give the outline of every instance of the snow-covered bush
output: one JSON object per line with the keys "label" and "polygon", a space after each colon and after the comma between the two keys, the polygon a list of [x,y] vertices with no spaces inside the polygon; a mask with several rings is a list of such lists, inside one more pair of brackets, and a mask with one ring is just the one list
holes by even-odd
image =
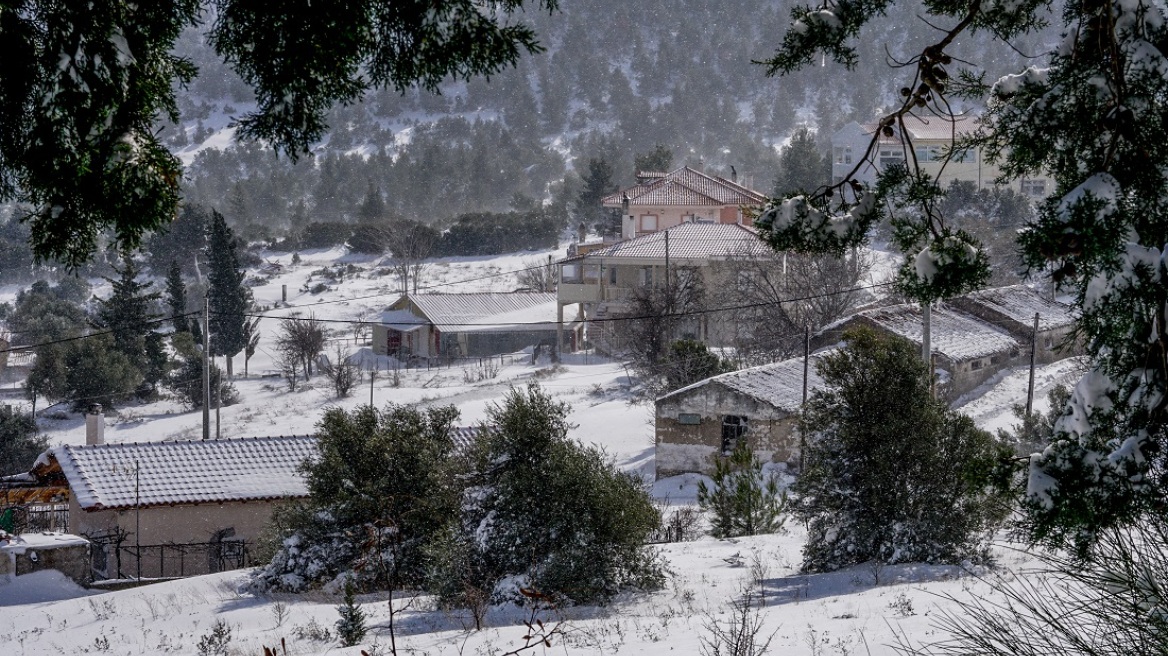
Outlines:
{"label": "snow-covered bush", "polygon": [[864,562],[957,562],[981,557],[984,537],[1002,516],[1004,505],[991,483],[998,463],[1011,452],[967,417],[953,412],[931,396],[927,369],[912,343],[861,329],[846,333],[847,347],[822,359],[818,367],[826,385],[809,400],[806,415],[807,438],[806,468],[792,489],[796,492],[795,514],[809,523],[803,566],[810,571],[828,571]]}
{"label": "snow-covered bush", "polygon": [[275,517],[275,528],[280,544],[268,564],[257,572],[254,584],[259,589],[302,590],[340,581],[338,577],[351,578],[359,588],[391,588],[422,583],[424,546],[457,520],[461,487],[450,429],[458,413],[452,406],[424,410],[392,405],[382,411],[366,405],[350,412],[337,408],[328,409],[317,427],[319,457],[303,465],[311,498],[303,504],[286,509]]}
{"label": "snow-covered bush", "polygon": [[569,408],[534,386],[511,390],[502,405],[491,407],[485,433],[475,447],[472,483],[464,498],[462,533],[448,533],[440,544],[445,548],[431,557],[430,588],[447,604],[467,604],[466,594],[490,590],[497,601],[524,587],[532,587],[563,602],[589,603],[605,601],[622,589],[655,587],[663,580],[656,554],[644,546],[648,536],[658,525],[658,516],[639,480],[618,470],[600,450],[580,445],[567,437]]}

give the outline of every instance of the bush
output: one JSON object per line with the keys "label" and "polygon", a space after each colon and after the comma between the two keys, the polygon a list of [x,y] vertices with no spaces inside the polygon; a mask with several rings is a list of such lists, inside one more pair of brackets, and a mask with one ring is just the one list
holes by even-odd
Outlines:
{"label": "bush", "polygon": [[49,447],[47,436],[37,435],[37,426],[34,418],[31,414],[16,410],[10,405],[2,405],[0,409],[0,477],[29,471],[37,457]]}
{"label": "bush", "polygon": [[[422,554],[427,544],[437,538],[458,515],[460,487],[450,428],[458,413],[452,406],[422,411],[409,407],[391,405],[383,411],[364,405],[350,412],[330,407],[317,425],[319,456],[303,466],[311,499],[283,510],[275,518],[282,542],[268,565],[257,573],[256,588],[298,590],[326,584],[341,575],[352,576],[355,586],[382,587],[421,583],[423,570]],[[386,544],[385,535],[391,535],[393,542]]]}
{"label": "bush", "polygon": [[928,373],[917,348],[905,340],[881,336],[863,328],[845,333],[845,349],[825,356],[817,365],[826,387],[815,392],[806,409],[807,444],[806,469],[793,488],[798,497],[794,513],[809,524],[803,567],[812,571],[828,571],[863,562],[955,562],[981,556],[986,533],[1001,519],[1004,506],[990,484],[999,463],[1009,458],[1009,450],[965,416],[953,412],[931,396]]}
{"label": "bush", "polygon": [[[485,435],[476,446],[472,489],[468,492],[462,536],[446,536],[455,552],[450,561],[475,563],[478,572],[471,572],[478,590],[494,590],[503,579],[526,581],[541,592],[565,602],[588,603],[605,601],[622,589],[655,587],[663,578],[654,554],[643,545],[658,525],[658,515],[639,480],[618,470],[600,450],[582,446],[567,437],[569,408],[532,385],[525,390],[512,389],[501,406],[489,408]],[[457,590],[464,582],[436,581],[433,575],[430,581],[446,590]],[[514,591],[496,589],[497,598]]]}
{"label": "bush", "polygon": [[698,495],[699,506],[711,516],[711,533],[714,537],[723,538],[772,533],[781,530],[785,521],[784,514],[788,502],[786,492],[780,494],[776,479],[772,476],[764,477],[761,464],[745,440],[741,440],[729,456],[718,458],[713,477],[713,487],[708,487],[703,480],[699,482]]}
{"label": "bush", "polygon": [[359,605],[355,603],[354,594],[354,588],[351,581],[346,581],[344,588],[343,604],[336,608],[340,617],[336,623],[337,635],[343,647],[350,647],[358,645],[365,638],[367,631],[365,623],[366,615]]}
{"label": "bush", "polygon": [[339,222],[315,222],[307,225],[298,236],[297,243],[299,249],[307,249],[330,248],[346,244],[352,233],[352,226],[348,224]]}

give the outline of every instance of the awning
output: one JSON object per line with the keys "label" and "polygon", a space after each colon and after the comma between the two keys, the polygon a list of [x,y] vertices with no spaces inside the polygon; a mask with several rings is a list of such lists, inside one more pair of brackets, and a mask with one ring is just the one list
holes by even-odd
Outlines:
{"label": "awning", "polygon": [[420,317],[407,310],[389,310],[382,313],[382,324],[389,328],[399,332],[409,332],[418,330],[430,324],[424,317]]}

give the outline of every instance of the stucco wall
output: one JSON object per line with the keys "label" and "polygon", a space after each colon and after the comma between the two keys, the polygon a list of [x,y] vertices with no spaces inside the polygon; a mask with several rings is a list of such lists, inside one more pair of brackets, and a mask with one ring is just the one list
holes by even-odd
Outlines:
{"label": "stucco wall", "polygon": [[[710,383],[688,393],[659,400],[656,405],[655,428],[655,459],[658,478],[685,472],[712,473],[716,458],[721,455],[723,415],[745,416],[748,420],[747,443],[762,461],[789,462],[798,457],[798,419],[796,415],[715,383]],[[698,425],[680,424],[678,414],[696,414],[701,418]]]}

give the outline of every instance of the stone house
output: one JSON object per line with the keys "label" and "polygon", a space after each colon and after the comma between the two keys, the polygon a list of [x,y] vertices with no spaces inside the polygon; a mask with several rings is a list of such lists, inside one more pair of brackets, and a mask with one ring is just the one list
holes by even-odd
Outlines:
{"label": "stone house", "polygon": [[69,492],[69,530],[92,541],[94,577],[119,578],[137,575],[139,563],[143,577],[159,577],[199,574],[246,565],[246,547],[258,539],[278,502],[307,497],[307,486],[299,470],[301,463],[316,455],[316,440],[310,435],[197,441],[70,445],[53,448],[40,457],[29,474],[48,488],[65,485]]}
{"label": "stone house", "polygon": [[1034,317],[1039,316],[1036,342],[1036,363],[1047,364],[1068,357],[1083,354],[1082,344],[1074,340],[1075,315],[1071,307],[1048,298],[1026,286],[1021,284],[976,291],[949,301],[951,306],[1008,332],[1024,345],[1024,351],[1028,356],[1034,325]]}
{"label": "stone house", "polygon": [[[1001,172],[997,165],[986,162],[980,150],[975,148],[958,153],[946,163],[945,158],[955,139],[964,138],[979,127],[978,117],[965,115],[946,118],[933,116],[919,117],[910,114],[904,117],[904,127],[912,147],[914,156],[922,171],[934,177],[944,188],[954,180],[973,182],[979,189],[994,185]],[[833,181],[839,182],[859,165],[879,127],[878,123],[861,124],[852,121],[832,135],[832,167]],[[873,153],[853,175],[857,181],[874,185],[878,173],[893,165],[903,165],[906,161],[908,145],[896,126],[892,136],[881,136]],[[1042,198],[1054,190],[1054,184],[1048,177],[1040,176],[1013,181],[1009,185],[1016,191],[1032,198]]]}
{"label": "stone house", "polygon": [[[745,440],[763,462],[787,463],[797,460],[799,453],[798,424],[804,389],[804,360],[797,358],[715,376],[662,396],[655,401],[655,458],[657,479],[685,472],[712,473],[717,458],[730,453],[741,440]],[[813,356],[806,369],[808,393],[824,385],[815,368],[817,357]]]}
{"label": "stone house", "polygon": [[556,293],[492,293],[412,294],[401,297],[382,314],[380,323],[373,326],[373,352],[378,355],[390,355],[404,359],[412,357],[433,358],[483,357],[517,352],[529,347],[553,347],[563,319],[563,306],[558,304]]}
{"label": "stone house", "polygon": [[[960,311],[947,303],[937,303],[931,309],[930,344],[945,397],[953,399],[975,388],[1003,369],[1028,362],[1029,344],[1008,332],[976,317]],[[922,348],[924,316],[918,304],[899,304],[866,310],[842,320],[826,328],[812,339],[813,346],[833,345],[842,341],[843,333],[856,326],[865,326],[880,332],[901,337]]]}
{"label": "stone house", "polygon": [[736,179],[728,180],[719,176],[711,176],[685,166],[670,172],[638,172],[638,184],[621,190],[602,198],[603,207],[622,210],[622,239],[629,239],[674,227],[683,223],[702,222],[750,226],[767,199],[765,195],[737,183]]}

